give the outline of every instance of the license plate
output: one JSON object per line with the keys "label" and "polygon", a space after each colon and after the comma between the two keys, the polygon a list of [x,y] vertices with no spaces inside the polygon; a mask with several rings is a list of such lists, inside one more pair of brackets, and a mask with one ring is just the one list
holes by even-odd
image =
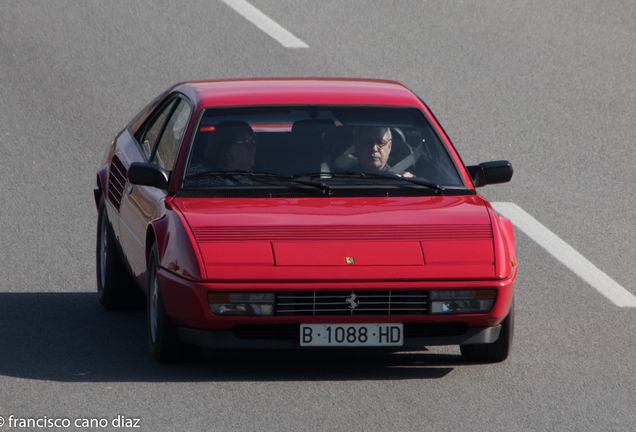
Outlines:
{"label": "license plate", "polygon": [[301,324],[300,331],[300,342],[301,346],[314,347],[343,347],[386,346],[403,346],[403,324],[398,324]]}

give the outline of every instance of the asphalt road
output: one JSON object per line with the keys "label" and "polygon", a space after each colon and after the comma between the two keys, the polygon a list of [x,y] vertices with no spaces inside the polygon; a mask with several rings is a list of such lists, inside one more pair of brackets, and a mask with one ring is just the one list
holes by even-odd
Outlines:
{"label": "asphalt road", "polygon": [[636,3],[630,0],[536,0],[531,2],[490,0],[351,1],[251,0],[252,4],[308,45],[306,49],[286,49],[221,1],[57,1],[0,0],[0,415],[7,430],[9,417],[105,421],[109,425],[86,430],[115,430],[113,420],[145,430],[365,430],[501,430],[632,430],[636,424],[636,308],[618,308],[520,231],[516,231],[519,272],[516,297],[517,315],[513,353],[503,364],[475,365],[463,362],[456,347],[435,348],[423,353],[370,357],[260,352],[206,353],[201,363],[173,367],[154,364],[147,353],[143,313],[106,313],[96,301],[94,254],[96,211],[92,196],[95,173],[107,145],[132,116],[169,85],[189,79],[262,76],[344,76],[394,79],[407,85],[429,103],[467,164],[499,159],[510,159],[516,171],[512,183],[484,188],[488,200],[516,203],[627,290],[636,295],[634,152],[636,132]]}

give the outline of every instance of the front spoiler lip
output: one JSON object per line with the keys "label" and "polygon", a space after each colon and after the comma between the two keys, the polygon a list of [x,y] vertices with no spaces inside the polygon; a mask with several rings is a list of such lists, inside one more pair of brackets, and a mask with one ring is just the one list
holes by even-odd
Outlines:
{"label": "front spoiler lip", "polygon": [[[221,349],[301,349],[300,340],[275,340],[253,339],[240,339],[235,337],[230,330],[208,330],[178,327],[179,339],[184,342],[196,345]],[[461,345],[492,343],[498,339],[502,325],[498,325],[490,327],[470,327],[463,335],[405,338],[403,347],[389,347],[394,351],[409,351],[420,350],[428,346]],[[388,349],[381,347],[369,347],[361,349]],[[340,349],[338,348],[319,348],[323,349]],[[343,349],[354,349],[352,348],[339,348]],[[306,349],[317,349],[312,347]]]}

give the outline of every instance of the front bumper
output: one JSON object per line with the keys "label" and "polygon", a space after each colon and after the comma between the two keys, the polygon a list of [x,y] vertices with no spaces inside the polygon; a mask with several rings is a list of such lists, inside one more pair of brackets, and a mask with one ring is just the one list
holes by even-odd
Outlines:
{"label": "front bumper", "polygon": [[[290,325],[290,327],[279,331],[263,328],[259,337],[257,328],[250,333],[240,330],[207,330],[178,327],[179,335],[181,341],[197,345],[222,349],[300,349],[300,325]],[[479,344],[495,342],[499,337],[501,326],[496,326],[483,328],[479,327],[453,328],[448,326],[432,328],[428,331],[428,335],[423,335],[410,336],[406,328],[403,346],[389,348],[395,351],[418,350],[425,348],[426,346]],[[379,347],[370,347],[377,350]]]}
{"label": "front bumper", "polygon": [[[179,328],[179,334],[183,341],[204,346],[235,348],[300,348],[299,335],[300,324],[319,323],[404,323],[404,350],[418,349],[426,346],[489,343],[496,341],[499,335],[500,324],[508,313],[514,292],[516,269],[515,267],[510,278],[499,280],[461,281],[407,281],[327,283],[319,282],[237,283],[205,283],[188,280],[176,275],[165,269],[159,269],[158,274],[162,294],[168,315]],[[378,290],[413,290],[470,289],[497,289],[497,295],[494,306],[488,314],[433,315],[429,314],[327,316],[215,316],[210,310],[206,294],[211,291],[273,291],[279,293],[293,291],[340,291],[344,292]]]}

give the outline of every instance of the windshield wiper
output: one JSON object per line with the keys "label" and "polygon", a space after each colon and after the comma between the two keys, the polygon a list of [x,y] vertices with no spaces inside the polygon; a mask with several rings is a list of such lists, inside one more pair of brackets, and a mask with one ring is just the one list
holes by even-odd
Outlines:
{"label": "windshield wiper", "polygon": [[405,177],[398,174],[393,175],[383,174],[378,175],[394,179],[399,179],[410,183],[415,184],[426,187],[436,190],[442,195],[446,189],[442,186],[438,184],[429,181],[414,177]]}
{"label": "windshield wiper", "polygon": [[[314,180],[302,180],[301,177],[316,178],[349,178],[372,179],[382,179],[399,180],[433,189],[443,195],[446,189],[442,186],[419,178],[399,176],[399,174],[387,172],[375,172],[371,173],[355,172],[318,172],[289,175],[285,175],[268,172],[251,172],[238,170],[236,171],[209,171],[187,175],[186,180],[209,177],[232,178],[236,176],[266,178],[291,182],[319,189],[324,196],[332,196],[333,192],[331,186],[324,182],[318,182]],[[271,183],[279,186],[290,187],[292,185],[285,185],[277,181]]]}
{"label": "windshield wiper", "polygon": [[293,182],[309,186],[315,187],[321,190],[322,194],[328,196],[332,196],[333,194],[332,187],[327,184],[323,182],[317,182],[309,180],[304,180],[293,178],[292,179]]}
{"label": "windshield wiper", "polygon": [[437,191],[442,195],[446,189],[441,185],[418,178],[410,177],[403,177],[396,173],[384,172],[375,172],[371,173],[357,172],[348,172],[318,173],[312,173],[296,174],[292,177],[320,177],[327,176],[335,178],[346,178],[377,179],[379,178],[405,181],[414,184],[426,187]]}
{"label": "windshield wiper", "polygon": [[332,188],[328,185],[322,182],[318,182],[298,179],[293,176],[267,172],[228,171],[205,171],[207,172],[195,173],[185,176],[186,180],[209,177],[214,177],[231,179],[236,176],[266,178],[283,181],[282,183],[278,181],[272,181],[271,184],[284,187],[293,188],[299,190],[307,191],[307,189],[299,186],[294,186],[290,184],[283,184],[286,181],[313,187],[319,189],[323,195],[332,196]]}
{"label": "windshield wiper", "polygon": [[220,177],[224,178],[231,177],[238,175],[248,177],[266,177],[277,178],[292,179],[292,177],[290,176],[267,172],[253,172],[237,170],[235,171],[208,171],[186,175],[185,179],[189,179],[209,177]]}

